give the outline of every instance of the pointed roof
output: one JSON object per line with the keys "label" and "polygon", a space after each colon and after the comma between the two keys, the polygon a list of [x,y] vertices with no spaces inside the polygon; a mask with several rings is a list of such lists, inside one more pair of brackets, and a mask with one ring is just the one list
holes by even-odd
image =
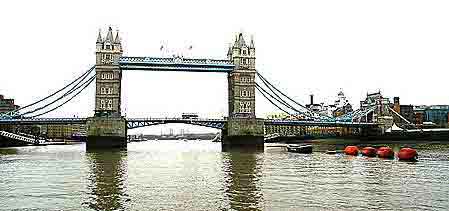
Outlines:
{"label": "pointed roof", "polygon": [[105,41],[113,42],[113,38],[112,29],[113,28],[109,27],[107,35]]}
{"label": "pointed roof", "polygon": [[251,36],[250,47],[251,48],[255,48],[254,40],[254,36]]}
{"label": "pointed roof", "polygon": [[119,36],[119,30],[117,30],[115,39],[114,43],[119,44],[120,44],[121,40]]}
{"label": "pointed roof", "polygon": [[239,32],[238,39],[237,43],[239,47],[241,47],[246,46],[244,38],[242,33],[240,33]]}
{"label": "pointed roof", "polygon": [[101,30],[99,30],[97,39],[96,43],[102,43]]}

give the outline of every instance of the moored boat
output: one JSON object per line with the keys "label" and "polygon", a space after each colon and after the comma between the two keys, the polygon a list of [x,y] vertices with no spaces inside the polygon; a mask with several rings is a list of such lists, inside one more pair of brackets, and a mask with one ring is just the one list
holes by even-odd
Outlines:
{"label": "moored boat", "polygon": [[292,152],[308,154],[312,153],[313,149],[312,145],[308,144],[304,145],[287,145],[287,151]]}

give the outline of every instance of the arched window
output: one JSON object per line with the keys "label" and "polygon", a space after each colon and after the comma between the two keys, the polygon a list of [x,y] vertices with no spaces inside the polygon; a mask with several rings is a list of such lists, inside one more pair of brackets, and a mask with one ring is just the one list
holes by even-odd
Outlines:
{"label": "arched window", "polygon": [[110,109],[112,109],[112,100],[108,100],[107,108]]}
{"label": "arched window", "polygon": [[100,94],[106,94],[106,88],[105,87],[101,87],[100,90]]}
{"label": "arched window", "polygon": [[101,99],[103,100],[100,100],[100,108],[105,108],[105,100]]}

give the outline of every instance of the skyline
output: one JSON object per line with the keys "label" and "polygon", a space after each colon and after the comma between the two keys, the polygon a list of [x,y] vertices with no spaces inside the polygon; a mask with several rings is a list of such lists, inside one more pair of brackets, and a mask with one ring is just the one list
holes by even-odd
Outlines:
{"label": "skyline", "polygon": [[[253,34],[256,46],[256,68],[267,78],[296,100],[305,104],[309,103],[309,94],[315,94],[315,102],[333,102],[340,87],[356,109],[367,93],[379,90],[388,97],[400,96],[402,104],[449,104],[444,93],[449,54],[449,36],[447,7],[448,3],[441,1],[424,4],[414,1],[381,2],[374,4],[350,1],[336,3],[330,1],[325,5],[307,2],[274,5],[263,2],[240,17],[238,12],[226,13],[233,10],[232,3],[214,5],[205,1],[201,10],[185,2],[178,2],[176,7],[170,7],[170,2],[146,5],[156,8],[152,13],[145,13],[145,6],[135,8],[132,3],[124,4],[120,13],[113,10],[114,4],[91,3],[81,1],[76,3],[43,2],[39,11],[32,10],[34,2],[30,2],[28,7],[18,11],[20,3],[10,2],[1,10],[0,19],[14,18],[15,22],[6,22],[0,39],[5,41],[0,56],[8,61],[3,63],[0,92],[9,98],[15,98],[17,104],[22,105],[32,102],[63,86],[94,63],[95,41],[99,27],[104,32],[109,25],[119,30],[125,48],[124,55],[135,56],[161,56],[160,45],[180,51],[188,46],[193,46],[191,53],[193,57],[226,58],[227,44],[233,41],[235,34],[243,30],[247,40]],[[227,91],[226,76],[221,74],[158,72],[125,72],[123,82],[123,103],[122,112],[128,116],[148,116],[164,113],[168,116],[175,116],[182,112],[199,112],[204,114],[221,113],[227,114]],[[92,116],[94,106],[94,90],[92,85],[87,92],[57,112],[47,116]],[[257,93],[256,111],[259,116],[277,110]],[[183,20],[171,17],[158,8],[169,8]],[[74,15],[82,9],[86,10],[83,17]],[[242,8],[251,8],[252,4],[244,1]],[[266,17],[265,13],[275,11],[274,17]],[[26,13],[34,19],[20,18]],[[57,11],[50,8],[60,3]],[[212,18],[204,20],[204,14]],[[159,19],[163,21],[145,21]]]}

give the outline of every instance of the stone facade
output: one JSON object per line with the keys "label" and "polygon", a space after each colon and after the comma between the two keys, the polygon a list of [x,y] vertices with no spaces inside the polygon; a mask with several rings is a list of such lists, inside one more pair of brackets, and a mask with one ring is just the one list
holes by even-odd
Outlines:
{"label": "stone facade", "polygon": [[229,114],[229,118],[255,118],[255,76],[256,72],[255,65],[255,51],[254,42],[252,39],[249,45],[246,44],[242,32],[236,38],[234,44],[228,48],[228,59],[234,62],[235,67],[233,71],[228,74]]}
{"label": "stone facade", "polygon": [[0,113],[8,112],[13,111],[20,108],[19,107],[19,106],[14,104],[14,99],[7,99],[2,95],[0,95]]}
{"label": "stone facade", "polygon": [[263,120],[259,119],[256,119],[255,110],[255,77],[256,73],[255,64],[255,50],[253,38],[248,45],[245,41],[243,34],[239,33],[236,37],[233,45],[228,48],[228,58],[235,66],[233,71],[228,74],[228,84],[229,116],[225,128],[222,133],[223,134],[222,145],[223,149],[234,146],[263,146],[264,126]]}
{"label": "stone facade", "polygon": [[109,27],[106,37],[103,39],[100,31],[96,43],[96,86],[95,109],[95,116],[102,116],[121,117],[121,82],[122,74],[118,62],[123,52],[121,41],[117,30],[116,36],[113,36],[112,28]]}
{"label": "stone facade", "polygon": [[87,124],[87,130],[88,140],[86,144],[87,149],[104,148],[126,148],[126,141],[127,133],[126,122],[125,118],[121,117],[116,118],[112,117],[94,117],[88,119]]}

